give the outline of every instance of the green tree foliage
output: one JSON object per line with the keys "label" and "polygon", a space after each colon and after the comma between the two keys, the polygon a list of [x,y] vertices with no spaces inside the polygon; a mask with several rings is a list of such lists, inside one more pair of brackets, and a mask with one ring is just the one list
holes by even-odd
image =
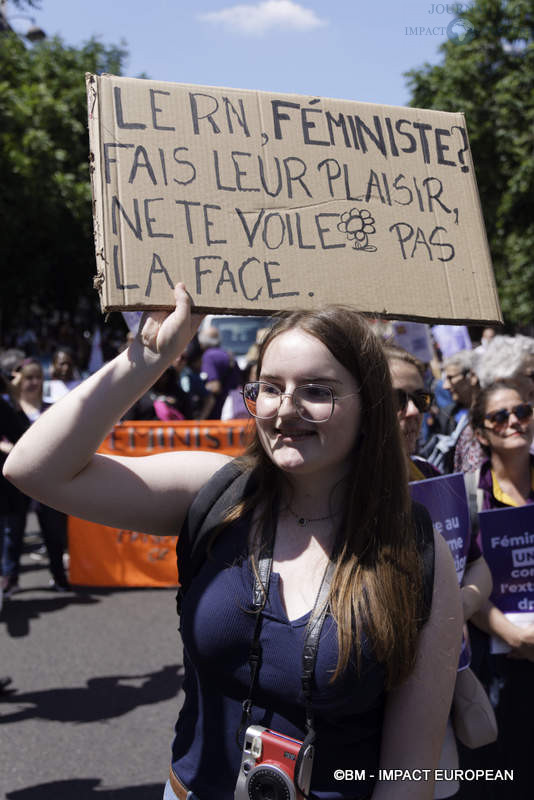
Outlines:
{"label": "green tree foliage", "polygon": [[127,52],[120,47],[108,47],[93,39],[80,49],[65,46],[59,38],[50,39],[32,48],[26,47],[19,37],[11,33],[2,33],[0,41],[0,216],[2,223],[0,239],[3,297],[3,326],[14,321],[18,310],[26,308],[30,298],[53,303],[59,308],[71,308],[80,293],[93,294],[92,279],[95,269],[88,156],[87,107],[84,72],[106,72],[119,74]]}
{"label": "green tree foliage", "polygon": [[411,106],[465,112],[482,205],[502,307],[507,322],[521,326],[534,322],[534,38],[534,0],[474,0],[470,8],[459,15],[467,32],[462,40],[449,40],[440,46],[444,61],[438,65],[425,65],[406,74],[412,94]]}

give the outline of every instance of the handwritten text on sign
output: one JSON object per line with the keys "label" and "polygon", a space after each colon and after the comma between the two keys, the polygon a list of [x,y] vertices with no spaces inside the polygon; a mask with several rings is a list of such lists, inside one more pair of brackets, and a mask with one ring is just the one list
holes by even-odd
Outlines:
{"label": "handwritten text on sign", "polygon": [[[176,252],[180,252],[180,268],[198,304],[210,299],[265,308],[316,294],[321,264],[335,265],[343,282],[348,264],[353,274],[381,269],[385,258],[392,256],[401,264],[448,267],[465,261],[476,216],[472,214],[476,190],[462,115],[321,99],[137,81],[99,77],[99,170],[103,195],[106,261],[111,263],[112,289],[149,302],[163,289],[167,292],[177,279]],[[135,252],[141,259],[139,270],[132,272],[129,254]]]}

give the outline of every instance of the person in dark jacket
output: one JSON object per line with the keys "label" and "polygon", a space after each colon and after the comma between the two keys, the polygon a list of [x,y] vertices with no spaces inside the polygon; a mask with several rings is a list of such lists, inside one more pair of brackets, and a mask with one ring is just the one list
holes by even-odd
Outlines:
{"label": "person in dark jacket", "polygon": [[[34,506],[49,559],[49,567],[52,576],[49,585],[52,590],[62,592],[71,589],[66,573],[62,557],[67,545],[67,519],[66,515],[42,503],[38,503]],[[35,357],[23,360],[17,375],[17,405],[27,427],[38,419],[51,405],[43,401],[43,371],[40,363]],[[18,582],[27,512],[29,508],[29,498],[26,498],[21,514],[11,515],[9,524],[4,527],[4,539],[2,553],[2,566],[4,597],[9,597],[20,589]]]}
{"label": "person in dark jacket", "polygon": [[[4,398],[10,395],[8,383],[0,374],[0,389],[2,396],[0,396],[0,465],[2,469],[6,458],[15,443],[29,426],[26,419]],[[0,554],[2,553],[4,537],[4,532],[15,526],[20,527],[24,525],[29,499],[0,473]],[[7,690],[12,681],[9,677],[0,676],[0,695]],[[3,576],[0,583],[0,612],[2,608],[4,589]]]}

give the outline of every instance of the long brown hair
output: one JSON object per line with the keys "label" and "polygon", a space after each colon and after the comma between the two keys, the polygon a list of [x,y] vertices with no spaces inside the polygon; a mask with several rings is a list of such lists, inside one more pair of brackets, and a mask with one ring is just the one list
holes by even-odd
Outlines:
{"label": "long brown hair", "polygon": [[[332,681],[340,675],[354,655],[359,666],[359,643],[365,634],[369,639],[377,659],[385,667],[387,688],[393,688],[409,674],[414,665],[421,605],[422,572],[411,519],[406,460],[402,446],[387,361],[380,342],[363,317],[350,307],[330,306],[320,310],[292,312],[280,318],[262,342],[258,359],[258,376],[267,349],[274,338],[291,329],[298,328],[322,342],[337,360],[353,375],[359,386],[361,409],[360,431],[352,451],[350,473],[347,481],[345,510],[338,543],[334,553],[335,569],[330,592],[330,610],[337,624],[339,657]],[[245,466],[256,470],[259,477],[257,491],[229,512],[226,522],[230,522],[259,506],[264,509],[261,523],[269,522],[281,490],[282,474],[267,455],[256,433],[244,459]]]}

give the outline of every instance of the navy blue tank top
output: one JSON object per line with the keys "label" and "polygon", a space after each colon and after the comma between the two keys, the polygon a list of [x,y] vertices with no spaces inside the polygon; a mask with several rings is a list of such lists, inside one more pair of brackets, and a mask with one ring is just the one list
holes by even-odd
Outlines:
{"label": "navy blue tank top", "polygon": [[[172,754],[173,769],[184,784],[203,800],[232,800],[241,760],[241,749],[236,742],[236,732],[240,724],[243,700],[247,697],[250,681],[248,657],[253,635],[255,618],[252,611],[253,574],[247,554],[249,519],[245,518],[223,530],[216,539],[211,551],[184,595],[180,627],[184,650],[184,684],[185,700],[176,725]],[[383,667],[377,663],[365,638],[362,643],[360,675],[353,663],[333,685],[330,681],[338,658],[336,627],[331,617],[327,615],[322,631],[318,650],[312,699],[315,715],[316,747],[311,786],[312,795],[323,800],[343,800],[368,796],[375,781],[370,776],[365,782],[335,781],[335,770],[366,770],[368,775],[377,774],[385,696]],[[304,636],[309,614],[293,621],[288,620],[281,598],[278,574],[272,572],[261,632],[262,662],[253,698],[254,703],[250,724],[259,724],[300,740],[305,736],[304,704],[301,689],[301,670]],[[178,553],[180,565],[189,557],[178,541]]]}

